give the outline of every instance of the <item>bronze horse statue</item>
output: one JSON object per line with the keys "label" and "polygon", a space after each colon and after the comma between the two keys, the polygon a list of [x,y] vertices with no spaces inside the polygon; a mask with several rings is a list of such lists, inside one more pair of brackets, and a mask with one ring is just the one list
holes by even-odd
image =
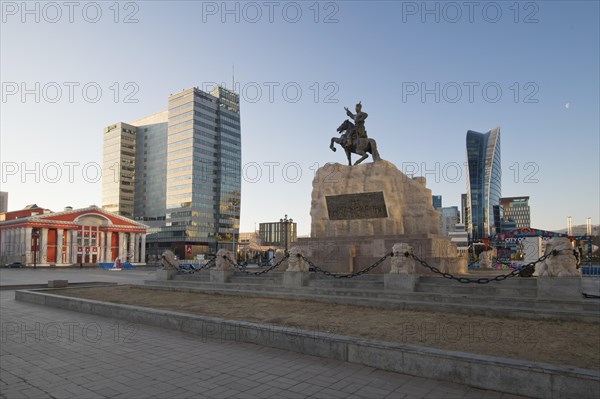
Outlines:
{"label": "bronze horse statue", "polygon": [[[334,142],[338,144],[345,150],[349,165],[352,165],[351,160],[351,154],[353,153],[362,156],[353,165],[357,165],[367,158],[369,153],[372,155],[374,161],[378,161],[381,160],[379,153],[378,154],[376,140],[364,137],[356,137],[356,128],[354,124],[347,119],[337,128],[338,133],[342,133],[340,137],[331,137],[330,149],[335,152]],[[348,137],[350,134],[353,138],[350,145],[348,145]]]}

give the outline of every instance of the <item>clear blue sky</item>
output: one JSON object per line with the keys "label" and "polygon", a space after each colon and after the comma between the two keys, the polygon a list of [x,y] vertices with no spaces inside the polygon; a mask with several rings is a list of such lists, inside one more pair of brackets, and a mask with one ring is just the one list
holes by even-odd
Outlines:
{"label": "clear blue sky", "polygon": [[[26,13],[21,2],[3,2],[1,33],[1,133],[2,191],[9,191],[9,209],[19,209],[32,202],[57,211],[68,205],[80,207],[101,203],[101,184],[96,172],[102,161],[102,128],[115,122],[132,120],[165,109],[168,95],[188,87],[223,81],[231,86],[233,64],[241,95],[244,179],[242,190],[242,231],[251,231],[257,222],[277,220],[287,214],[298,222],[299,234],[310,233],[310,193],[315,165],[345,161],[342,151],[331,152],[327,145],[345,116],[343,106],[353,107],[360,99],[369,117],[366,124],[369,135],[377,140],[382,157],[404,170],[426,175],[432,193],[443,195],[443,206],[460,205],[460,194],[466,192],[465,139],[467,129],[483,132],[501,126],[503,196],[529,195],[534,228],[559,229],[566,225],[566,216],[572,216],[574,224],[584,224],[586,216],[599,223],[600,142],[599,109],[599,2],[593,1],[476,2],[471,10],[461,2],[275,2],[271,9],[263,3],[227,2],[228,14],[220,2],[120,2],[118,8],[112,2],[78,3],[74,9],[49,7],[42,3],[27,3],[31,13]],[[261,165],[262,175],[256,176],[256,164]],[[97,87],[103,91],[95,103]],[[422,88],[430,91],[422,99]],[[63,95],[57,99],[57,85]]]}

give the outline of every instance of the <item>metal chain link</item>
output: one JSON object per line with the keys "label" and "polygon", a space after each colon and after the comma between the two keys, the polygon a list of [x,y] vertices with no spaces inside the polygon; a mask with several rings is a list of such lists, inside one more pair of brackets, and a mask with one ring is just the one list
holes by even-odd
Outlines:
{"label": "metal chain link", "polygon": [[600,299],[600,296],[598,295],[589,294],[585,293],[582,293],[582,296],[587,299]]}
{"label": "metal chain link", "polygon": [[245,273],[245,274],[257,276],[267,273],[273,270],[277,267],[285,260],[289,257],[289,253],[286,253],[280,260],[273,265],[264,270],[256,272],[250,272],[246,270],[245,269],[245,268],[239,265],[232,260],[227,256],[223,256],[223,258],[227,260],[232,266],[238,269],[238,271]]}
{"label": "metal chain link", "polygon": [[181,267],[179,267],[178,272],[180,274],[192,274],[199,271],[209,268],[213,266],[216,260],[216,257],[214,257],[205,264],[201,266],[198,268],[194,268],[193,266],[189,269],[185,269]]}
{"label": "metal chain link", "polygon": [[433,272],[441,275],[445,278],[457,281],[461,283],[469,283],[486,284],[492,281],[503,281],[510,277],[520,276],[525,277],[531,276],[535,270],[535,265],[543,261],[549,257],[558,255],[561,251],[554,250],[548,254],[544,255],[537,260],[524,265],[521,269],[515,269],[507,274],[503,274],[488,278],[479,278],[457,277],[449,273],[440,271],[437,267],[429,265],[427,262],[421,259],[417,255],[405,251],[404,256],[412,258]]}
{"label": "metal chain link", "polygon": [[309,266],[315,269],[315,271],[319,272],[327,276],[333,277],[338,279],[347,278],[352,278],[369,272],[381,264],[384,260],[393,255],[394,254],[390,252],[385,255],[373,264],[359,271],[349,274],[335,274],[321,268],[317,266],[303,255],[298,255],[309,264]]}

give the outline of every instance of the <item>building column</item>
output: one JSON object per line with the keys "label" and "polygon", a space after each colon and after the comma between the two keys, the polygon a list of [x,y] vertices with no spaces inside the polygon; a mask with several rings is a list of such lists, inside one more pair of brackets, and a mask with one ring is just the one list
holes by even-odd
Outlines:
{"label": "building column", "polygon": [[63,236],[64,230],[62,229],[57,229],[56,251],[56,264],[62,264],[64,263],[63,252]]}
{"label": "building column", "polygon": [[98,234],[98,239],[97,243],[98,249],[98,263],[104,263],[105,249],[105,244],[106,236],[104,231],[99,231]]}
{"label": "building column", "polygon": [[5,258],[7,254],[6,247],[7,249],[8,232],[7,234],[8,230],[6,229],[1,229],[0,232],[0,259],[2,260],[3,264],[6,260]]}
{"label": "building column", "polygon": [[127,258],[128,258],[129,262],[134,263],[135,263],[135,257],[137,253],[136,247],[135,246],[136,242],[135,237],[135,233],[131,232],[129,234],[129,250]]}
{"label": "building column", "polygon": [[41,230],[39,248],[40,246],[40,258],[39,263],[42,264],[47,264],[48,262],[47,256],[48,242],[48,229],[46,228],[42,228]]}
{"label": "building column", "polygon": [[118,240],[117,238],[118,244],[118,256],[122,262],[124,261],[125,243],[125,239],[124,241],[125,236],[124,232],[118,232]]}
{"label": "building column", "polygon": [[132,233],[134,238],[134,245],[135,253],[132,263],[138,263],[139,261],[139,253],[140,255],[139,248],[140,240],[139,233]]}
{"label": "building column", "polygon": [[72,235],[72,230],[66,230],[65,240],[64,244],[65,248],[65,263],[71,263],[71,255]]}
{"label": "building column", "polygon": [[14,259],[20,255],[19,250],[20,250],[19,245],[19,237],[20,231],[19,233],[19,228],[14,228],[13,231],[12,246],[11,250],[13,257],[13,261],[17,261]]}
{"label": "building column", "polygon": [[72,230],[71,231],[71,258],[70,262],[73,264],[77,263],[78,248],[77,239],[77,234],[78,230],[74,229]]}
{"label": "building column", "polygon": [[14,228],[12,233],[12,245],[11,252],[13,256],[13,258],[18,256],[19,254],[19,230],[18,228]]}
{"label": "building column", "polygon": [[31,245],[32,241],[32,227],[26,227],[25,230],[25,265],[31,264],[33,260],[32,257],[32,249]]}
{"label": "building column", "polygon": [[4,229],[0,229],[0,259],[4,262],[3,256],[4,257],[6,253],[5,249],[6,237],[6,233],[5,235],[6,230]]}
{"label": "building column", "polygon": [[127,248],[128,245],[127,240],[127,233],[123,232],[122,232],[120,233],[119,233],[122,239],[122,250],[121,261],[124,262],[126,261],[128,253]]}
{"label": "building column", "polygon": [[105,251],[105,262],[113,262],[112,255],[111,245],[112,243],[112,233],[113,232],[110,231],[106,232]]}
{"label": "building column", "polygon": [[[12,234],[13,229],[8,229],[4,232],[6,232],[5,237],[6,237],[5,244],[5,249],[3,252],[5,256],[12,256],[12,252],[11,247],[12,249],[13,232]],[[7,258],[7,262],[9,261]]]}
{"label": "building column", "polygon": [[144,233],[141,234],[140,254],[140,262],[145,264],[146,262],[146,234]]}
{"label": "building column", "polygon": [[23,257],[24,253],[24,236],[25,234],[24,227],[19,227],[17,230],[17,244],[16,249],[17,261],[23,262],[24,261]]}

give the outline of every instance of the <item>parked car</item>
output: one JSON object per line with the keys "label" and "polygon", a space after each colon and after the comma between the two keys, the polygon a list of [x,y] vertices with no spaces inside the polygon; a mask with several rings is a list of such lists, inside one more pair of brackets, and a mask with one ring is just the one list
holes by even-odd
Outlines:
{"label": "parked car", "polygon": [[17,268],[26,267],[20,262],[11,262],[13,263],[6,264],[5,267],[8,268]]}

